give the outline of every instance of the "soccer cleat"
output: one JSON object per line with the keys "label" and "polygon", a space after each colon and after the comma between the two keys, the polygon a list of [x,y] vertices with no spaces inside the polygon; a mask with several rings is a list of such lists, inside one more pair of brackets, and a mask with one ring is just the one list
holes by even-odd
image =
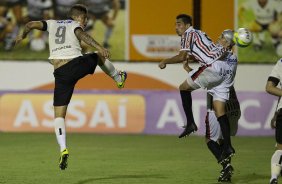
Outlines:
{"label": "soccer cleat", "polygon": [[61,153],[61,155],[59,161],[59,166],[61,170],[65,170],[67,168],[68,164],[67,159],[68,161],[69,153],[67,149],[64,149]]}
{"label": "soccer cleat", "polygon": [[184,130],[179,136],[179,138],[185,137],[190,135],[192,133],[197,131],[198,129],[196,124],[194,123],[192,123],[192,124],[188,126],[184,126],[185,129]]}
{"label": "soccer cleat", "polygon": [[218,163],[223,164],[224,162],[228,163],[229,159],[233,156],[235,155],[235,151],[233,147],[231,146],[230,145],[227,149],[223,150],[222,155],[221,153],[221,157],[218,162]]}
{"label": "soccer cleat", "polygon": [[124,71],[119,71],[119,75],[121,76],[121,82],[117,82],[117,86],[119,89],[124,88],[125,82],[127,78],[127,73]]}
{"label": "soccer cleat", "polygon": [[220,175],[218,179],[218,182],[231,182],[231,179],[234,169],[229,163],[222,171],[221,169]]}
{"label": "soccer cleat", "polygon": [[278,180],[275,178],[273,178],[270,182],[270,184],[278,184]]}

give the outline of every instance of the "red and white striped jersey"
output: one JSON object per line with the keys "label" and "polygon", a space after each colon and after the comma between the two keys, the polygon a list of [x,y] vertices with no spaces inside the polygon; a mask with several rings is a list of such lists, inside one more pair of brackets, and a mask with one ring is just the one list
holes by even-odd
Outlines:
{"label": "red and white striped jersey", "polygon": [[181,37],[181,47],[180,51],[184,50],[188,52],[188,55],[192,55],[193,56],[202,64],[211,64],[222,56],[226,51],[227,50],[220,45],[216,44],[215,45],[212,41],[205,33],[199,30],[194,29],[193,27],[189,27],[184,33]]}

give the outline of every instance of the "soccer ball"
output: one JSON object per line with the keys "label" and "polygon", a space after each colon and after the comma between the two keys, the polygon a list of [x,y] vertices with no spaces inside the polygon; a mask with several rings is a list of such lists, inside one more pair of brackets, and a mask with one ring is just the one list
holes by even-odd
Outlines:
{"label": "soccer ball", "polygon": [[233,37],[233,40],[236,45],[240,47],[245,47],[249,46],[252,42],[253,38],[252,34],[250,30],[246,28],[240,28],[236,30]]}

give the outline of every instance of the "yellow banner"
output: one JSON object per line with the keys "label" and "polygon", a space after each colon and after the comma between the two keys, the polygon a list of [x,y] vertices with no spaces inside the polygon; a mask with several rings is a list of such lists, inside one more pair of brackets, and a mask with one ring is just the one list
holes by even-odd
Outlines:
{"label": "yellow banner", "polygon": [[[77,95],[74,95],[69,105],[66,120],[66,126],[69,132],[88,132],[111,133],[141,133],[145,126],[145,99],[140,95],[117,95],[111,94],[107,95],[87,94],[81,94]],[[52,94],[6,94],[0,97],[0,131],[21,132],[53,132],[53,98]]]}

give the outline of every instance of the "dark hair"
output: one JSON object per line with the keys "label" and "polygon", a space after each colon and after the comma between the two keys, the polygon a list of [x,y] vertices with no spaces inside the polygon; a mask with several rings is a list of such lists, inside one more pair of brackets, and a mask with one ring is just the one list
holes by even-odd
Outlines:
{"label": "dark hair", "polygon": [[185,24],[189,24],[192,25],[192,17],[186,14],[180,14],[175,18],[177,19],[181,19]]}
{"label": "dark hair", "polygon": [[87,14],[88,11],[87,10],[86,6],[82,4],[76,4],[72,6],[69,12],[69,17],[78,16],[82,14]]}

